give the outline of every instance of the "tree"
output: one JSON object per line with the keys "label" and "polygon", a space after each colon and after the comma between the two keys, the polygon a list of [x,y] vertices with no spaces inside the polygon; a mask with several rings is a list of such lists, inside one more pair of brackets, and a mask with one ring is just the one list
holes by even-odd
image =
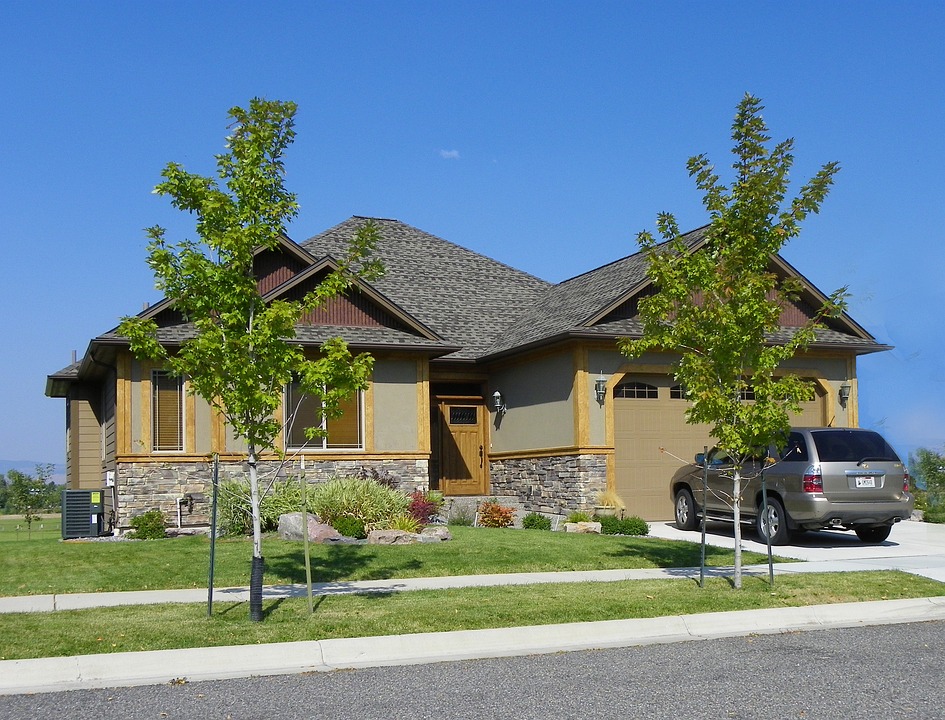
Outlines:
{"label": "tree", "polygon": [[14,512],[22,514],[28,530],[28,537],[31,533],[31,524],[40,517],[37,511],[49,508],[49,489],[47,481],[52,471],[52,465],[36,465],[36,477],[16,470],[10,470],[7,475],[9,480],[9,485],[7,489],[7,500],[8,508]]}
{"label": "tree", "polygon": [[682,240],[674,215],[662,212],[656,221],[662,243],[645,230],[636,238],[648,261],[648,275],[656,291],[638,303],[643,327],[642,338],[620,340],[620,351],[632,358],[652,350],[677,350],[681,356],[675,366],[675,376],[688,393],[687,423],[708,423],[717,444],[733,458],[731,499],[736,531],[735,586],[741,587],[740,504],[743,467],[751,456],[786,435],[790,427],[789,412],[798,411],[802,401],[812,398],[813,388],[800,377],[778,371],[783,362],[809,346],[824,318],[841,313],[845,306],[846,288],[836,291],[804,327],[795,328],[787,341],[772,343],[772,335],[779,330],[782,310],[802,289],[796,281],[781,279],[771,271],[771,257],[800,232],[801,223],[809,214],[818,212],[839,169],[838,163],[826,163],[789,203],[785,202],[794,140],[788,139],[770,148],[760,100],[748,94],[739,103],[732,130],[735,177],[730,188],[722,184],[705,154],[690,158],[686,167],[698,186],[710,219],[701,247],[695,251]]}
{"label": "tree", "polygon": [[[341,400],[356,390],[365,388],[374,362],[368,354],[353,356],[340,338],[323,343],[318,358],[307,358],[293,330],[301,315],[345,291],[358,275],[374,279],[382,268],[369,258],[377,239],[377,227],[369,221],[363,225],[335,269],[299,302],[262,300],[253,271],[256,252],[277,247],[287,221],[297,214],[296,196],[285,189],[283,153],[294,138],[295,103],[254,98],[247,109],[235,107],[228,112],[233,121],[225,153],[216,156],[218,179],[186,172],[179,164],[168,163],[154,192],[170,197],[173,207],[195,214],[199,243],[188,239],[171,246],[165,239],[165,230],[157,226],[149,228],[148,263],[156,275],[156,285],[192,325],[195,334],[174,353],[159,342],[157,325],[150,319],[124,317],[118,331],[129,339],[133,354],[163,362],[168,369],[188,379],[191,390],[221,411],[233,430],[247,442],[253,534],[253,555],[250,588],[250,618],[261,621],[263,561],[261,539],[257,461],[260,452],[273,449],[282,426],[274,418],[286,385],[297,378],[303,391],[321,400],[324,414],[337,417]],[[309,428],[309,437],[317,436],[320,428]]]}
{"label": "tree", "polygon": [[928,506],[926,514],[932,517],[937,517],[943,513],[939,508],[945,504],[945,454],[923,447],[910,454],[909,465],[914,482],[924,484]]}

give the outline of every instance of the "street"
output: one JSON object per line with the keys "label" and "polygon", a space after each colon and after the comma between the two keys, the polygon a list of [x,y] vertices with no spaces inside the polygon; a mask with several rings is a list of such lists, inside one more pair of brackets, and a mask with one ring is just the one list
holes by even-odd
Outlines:
{"label": "street", "polygon": [[0,718],[68,717],[74,719],[181,718],[261,719],[328,718],[339,720],[438,718],[451,719],[517,718],[540,720],[591,717],[631,720],[770,719],[945,718],[945,676],[940,663],[945,654],[945,622],[932,622],[735,638],[589,652],[581,652],[263,678],[6,697],[0,698]]}

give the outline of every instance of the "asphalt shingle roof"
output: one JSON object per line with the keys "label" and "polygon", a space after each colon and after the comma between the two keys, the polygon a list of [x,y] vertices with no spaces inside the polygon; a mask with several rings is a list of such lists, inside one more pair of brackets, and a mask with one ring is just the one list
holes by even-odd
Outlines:
{"label": "asphalt shingle roof", "polygon": [[[380,231],[380,239],[375,255],[386,268],[385,275],[371,283],[373,287],[449,342],[462,347],[448,359],[472,360],[482,355],[493,343],[497,335],[513,321],[536,305],[552,285],[533,276],[396,220],[374,219]],[[367,218],[354,217],[301,243],[303,248],[318,258],[327,255],[342,257],[351,238]]]}

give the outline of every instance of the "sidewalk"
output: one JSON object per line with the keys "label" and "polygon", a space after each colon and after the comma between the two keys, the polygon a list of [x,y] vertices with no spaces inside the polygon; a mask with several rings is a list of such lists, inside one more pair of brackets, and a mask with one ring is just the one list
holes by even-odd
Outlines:
{"label": "sidewalk", "polygon": [[[58,658],[0,661],[0,695],[163,683],[182,678],[192,681],[545,653],[630,646],[745,635],[945,619],[945,597],[926,598],[556,625],[227,647],[108,654]],[[828,572],[894,569],[918,574],[945,582],[945,527],[905,522],[895,528],[888,542],[868,547],[842,533],[813,533],[796,545],[776,548],[777,554],[802,560],[795,563],[775,563],[775,573]],[[691,579],[699,577],[699,568],[528,573],[316,584],[313,589],[318,594],[400,591],[561,582],[607,582],[638,579]],[[134,604],[207,602],[207,589],[34,596],[0,598],[0,612],[38,612]],[[682,533],[669,523],[652,523],[652,536],[699,542],[700,533]],[[266,598],[303,597],[308,593],[304,585],[266,586]],[[735,547],[730,526],[712,526],[706,537],[709,544]],[[248,601],[248,588],[215,589],[214,600],[224,602]],[[765,553],[767,549],[747,533],[743,547]],[[744,574],[767,575],[768,565],[745,566]],[[731,576],[732,568],[706,568],[706,576]]]}

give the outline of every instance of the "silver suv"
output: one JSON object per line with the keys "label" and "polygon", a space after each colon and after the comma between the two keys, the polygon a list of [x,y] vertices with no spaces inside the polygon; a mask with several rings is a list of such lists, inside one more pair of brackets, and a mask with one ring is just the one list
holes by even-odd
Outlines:
{"label": "silver suv", "polygon": [[[784,448],[770,447],[767,461],[763,458],[752,460],[742,468],[741,520],[754,523],[760,537],[765,538],[770,528],[771,544],[787,544],[792,533],[823,529],[853,530],[864,543],[881,543],[889,536],[892,525],[911,516],[914,502],[909,490],[909,476],[901,460],[880,434],[870,430],[843,428],[794,428],[790,433]],[[704,505],[707,518],[732,521],[732,461],[719,448],[709,452],[707,490],[703,491],[703,455],[696,455],[696,467],[686,465],[673,476],[670,491],[674,502],[676,525],[683,530],[697,529]],[[767,513],[762,512],[761,468],[767,484]]]}

